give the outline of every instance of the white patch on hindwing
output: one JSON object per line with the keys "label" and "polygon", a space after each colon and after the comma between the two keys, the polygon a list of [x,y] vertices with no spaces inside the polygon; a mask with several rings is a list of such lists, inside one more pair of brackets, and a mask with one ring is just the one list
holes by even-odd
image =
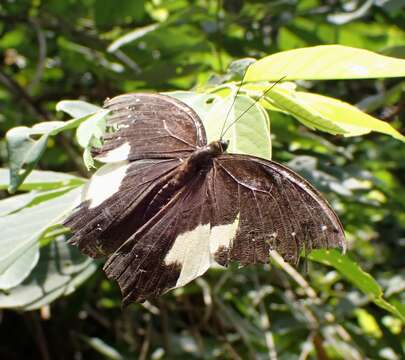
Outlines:
{"label": "white patch on hindwing", "polygon": [[194,230],[188,232],[180,235],[176,238],[172,247],[165,257],[164,262],[167,266],[173,263],[178,263],[181,267],[181,271],[178,279],[176,283],[175,288],[183,286],[207,271],[210,266],[209,239],[210,239],[210,224],[196,226]]}
{"label": "white patch on hindwing", "polygon": [[123,161],[104,165],[95,172],[83,190],[82,197],[82,201],[89,200],[89,208],[93,208],[98,206],[117,192],[126,174],[127,169],[129,165],[129,161]]}
{"label": "white patch on hindwing", "polygon": [[215,226],[211,228],[210,224],[200,225],[193,230],[180,235],[176,238],[172,247],[166,255],[164,261],[165,265],[169,265],[177,262],[181,267],[181,271],[178,279],[176,283],[175,288],[183,286],[206,272],[210,266],[215,264],[214,255],[218,249],[223,247],[228,248],[232,245],[232,240],[234,239],[239,223],[239,215],[232,224]]}
{"label": "white patch on hindwing", "polygon": [[108,163],[120,161],[127,160],[130,152],[130,146],[128,142],[125,142],[119,146],[109,151],[105,154],[96,158],[98,161]]}
{"label": "white patch on hindwing", "polygon": [[239,213],[233,223],[228,224],[224,225],[220,225],[212,227],[211,232],[209,243],[210,252],[211,256],[211,261],[216,263],[214,257],[215,253],[222,248],[228,249],[232,246],[232,242],[236,235],[237,230],[239,225]]}

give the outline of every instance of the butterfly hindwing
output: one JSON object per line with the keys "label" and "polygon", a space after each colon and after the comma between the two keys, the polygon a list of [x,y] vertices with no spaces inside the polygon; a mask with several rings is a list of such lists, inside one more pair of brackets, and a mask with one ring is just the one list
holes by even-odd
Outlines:
{"label": "butterfly hindwing", "polygon": [[238,222],[235,237],[228,239],[228,244],[222,239],[222,245],[213,256],[221,265],[226,265],[231,261],[237,261],[243,265],[261,262],[267,262],[269,257],[269,250],[273,249],[278,251],[288,262],[295,264],[302,250],[310,250],[314,248],[327,248],[336,247],[345,248],[343,229],[338,218],[329,205],[311,185],[298,175],[287,168],[275,162],[245,155],[224,154],[213,160],[214,164],[213,169],[210,174],[210,185],[214,214],[211,226],[221,226]]}
{"label": "butterfly hindwing", "polygon": [[206,191],[206,178],[198,175],[190,182],[189,186],[180,189],[162,209],[119,248],[106,262],[104,269],[108,277],[117,281],[123,294],[124,304],[134,301],[140,301],[158,296],[170,289],[182,286],[201,275],[209,268],[211,259],[209,251],[210,219],[210,208],[207,204]]}

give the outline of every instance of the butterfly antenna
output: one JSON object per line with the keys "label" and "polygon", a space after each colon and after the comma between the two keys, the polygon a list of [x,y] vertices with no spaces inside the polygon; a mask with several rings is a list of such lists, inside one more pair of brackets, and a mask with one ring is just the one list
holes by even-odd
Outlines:
{"label": "butterfly antenna", "polygon": [[237,117],[225,130],[221,136],[221,138],[223,137],[230,128],[233,125],[240,119],[244,116],[243,115],[247,113],[252,107],[256,105],[256,103],[260,101],[263,97],[267,95],[267,93],[271,91],[275,86],[283,80],[286,76],[284,76],[278,80],[270,87],[266,90],[264,91],[262,95],[255,100],[253,104],[250,105],[247,109],[242,112],[242,114]]}
{"label": "butterfly antenna", "polygon": [[238,95],[243,84],[244,79],[248,69],[250,65],[248,65],[244,73],[240,84],[234,97],[231,105],[228,110],[225,120],[224,120],[220,134],[220,139],[221,141],[224,134],[223,132],[228,118],[233,107],[236,101]]}

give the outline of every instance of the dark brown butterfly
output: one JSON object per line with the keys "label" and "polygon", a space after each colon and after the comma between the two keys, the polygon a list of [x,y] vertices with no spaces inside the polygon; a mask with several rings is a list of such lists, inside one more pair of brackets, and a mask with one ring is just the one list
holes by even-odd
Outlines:
{"label": "dark brown butterfly", "polygon": [[93,151],[97,160],[107,163],[94,174],[84,191],[82,203],[64,223],[72,229],[73,235],[70,241],[91,257],[108,257],[104,269],[108,277],[117,281],[123,294],[125,304],[155,297],[171,289],[183,286],[204,273],[215,262],[226,267],[232,260],[244,265],[268,262],[270,250],[275,249],[290,263],[296,264],[302,249],[339,247],[344,249],[345,240],[342,226],[337,216],[323,197],[305,180],[288,168],[275,162],[247,155],[226,154],[227,142],[220,140],[207,143],[204,127],[198,115],[187,105],[171,97],[155,94],[134,93],[118,96],[106,102],[105,107],[112,111],[108,123],[117,130],[105,136],[103,146]]}

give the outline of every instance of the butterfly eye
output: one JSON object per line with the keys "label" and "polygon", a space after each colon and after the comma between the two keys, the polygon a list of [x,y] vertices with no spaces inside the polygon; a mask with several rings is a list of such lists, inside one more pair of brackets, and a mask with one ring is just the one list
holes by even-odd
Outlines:
{"label": "butterfly eye", "polygon": [[225,152],[227,149],[229,145],[229,140],[222,140],[224,139],[220,140],[220,143],[222,151]]}

